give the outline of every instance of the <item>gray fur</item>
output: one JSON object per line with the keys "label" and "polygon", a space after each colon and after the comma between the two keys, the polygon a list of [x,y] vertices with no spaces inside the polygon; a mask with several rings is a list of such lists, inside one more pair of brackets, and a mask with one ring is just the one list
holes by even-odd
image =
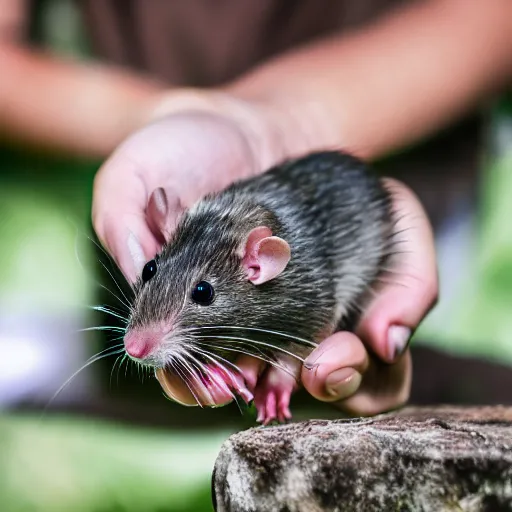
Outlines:
{"label": "gray fur", "polygon": [[[199,326],[225,326],[254,327],[283,332],[316,342],[342,326],[350,330],[357,319],[358,308],[368,290],[378,277],[382,266],[392,249],[392,216],[389,193],[363,163],[349,155],[337,152],[322,152],[284,163],[259,176],[237,183],[220,193],[206,197],[184,214],[172,238],[157,258],[157,274],[145,284],[139,281],[129,327],[133,328],[151,325],[173,325],[173,335],[167,342],[169,348],[152,363],[158,366],[164,365],[180,343],[191,343],[200,338],[180,333],[180,328]],[[274,234],[286,240],[291,248],[291,259],[286,269],[275,280],[256,286],[246,280],[238,253],[251,229],[261,225],[268,226]],[[195,283],[205,279],[214,286],[216,297],[211,306],[199,306],[191,300],[190,295]],[[247,331],[245,337],[263,340],[283,347],[291,345],[282,338]],[[294,347],[295,352],[304,353],[304,347]]]}

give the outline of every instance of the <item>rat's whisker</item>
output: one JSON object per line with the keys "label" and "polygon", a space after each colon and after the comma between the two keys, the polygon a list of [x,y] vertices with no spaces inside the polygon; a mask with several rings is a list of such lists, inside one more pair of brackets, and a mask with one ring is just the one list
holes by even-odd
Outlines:
{"label": "rat's whisker", "polygon": [[50,399],[44,408],[42,412],[41,419],[45,414],[47,410],[57,397],[65,388],[78,374],[91,365],[96,362],[107,357],[118,354],[122,353],[125,348],[119,348],[120,345],[118,345],[104,350],[95,355],[90,358],[62,384]]}
{"label": "rat's whisker", "polygon": [[304,359],[297,355],[287,350],[277,346],[264,342],[242,337],[225,336],[221,336],[201,335],[202,338],[209,338],[227,340],[237,342],[245,342],[251,344],[262,346],[274,350],[279,351],[292,357],[304,363]]}
{"label": "rat's whisker", "polygon": [[[109,270],[104,263],[100,261],[100,263],[110,276],[126,302],[122,301],[121,301],[126,307],[130,308],[129,303],[130,305],[130,300],[123,291],[122,289],[113,275]],[[131,287],[129,288],[133,291]]]}
{"label": "rat's whisker", "polygon": [[232,367],[237,373],[242,373],[240,369],[234,363],[215,353],[210,353],[197,347],[194,347],[194,350],[200,353],[204,357],[224,368],[222,362]]}
{"label": "rat's whisker", "polygon": [[312,341],[289,334],[277,331],[267,329],[251,327],[220,325],[216,326],[201,326],[186,328],[183,329],[183,332],[195,332],[203,330],[220,329],[229,329],[251,331],[264,333],[287,338],[309,346],[316,347],[319,345]]}
{"label": "rat's whisker", "polygon": [[229,329],[246,331],[259,332],[293,340],[299,343],[315,347],[318,345],[313,342],[300,337],[278,331],[273,330],[254,327],[246,327],[231,325],[217,325],[215,326],[200,326],[195,329],[200,330],[212,330]]}
{"label": "rat's whisker", "polygon": [[111,390],[112,386],[112,379],[114,372],[116,366],[118,362],[122,357],[122,355],[120,355],[115,359],[114,366],[113,364],[110,374],[109,383],[109,387]]}
{"label": "rat's whisker", "polygon": [[[219,367],[223,370],[229,375],[231,374],[223,364],[222,365],[221,359],[228,364],[233,367],[236,371],[240,372],[240,370],[237,366],[216,354],[211,354],[197,347],[194,347],[194,351],[198,352],[202,356],[211,361],[215,365]],[[189,357],[195,359],[201,366],[205,366],[202,364],[190,352]],[[211,374],[213,372],[206,367]]]}
{"label": "rat's whisker", "polygon": [[[174,354],[175,362],[176,364],[172,366],[176,372],[181,378],[189,390],[196,402],[199,407],[204,408],[201,402],[198,398],[193,389],[193,387],[189,383],[189,379],[192,382],[197,382],[198,376],[193,372],[185,367],[182,361],[184,357],[179,354]],[[185,371],[188,371],[191,379],[187,378]]]}
{"label": "rat's whisker", "polygon": [[126,329],[121,327],[115,326],[93,326],[95,327],[90,327],[77,330],[79,331],[77,332],[98,331],[114,331],[126,333]]}
{"label": "rat's whisker", "polygon": [[[164,396],[170,398],[176,402],[182,405],[186,405],[181,402],[180,402],[177,397],[173,394],[171,390],[167,389],[164,392]],[[180,378],[183,379],[183,378],[179,373],[176,367],[175,362],[171,361],[170,360],[167,364],[168,369],[174,374],[176,374],[180,375]]]}
{"label": "rat's whisker", "polygon": [[[235,351],[235,352],[254,357],[253,352],[249,352],[249,350],[255,350],[261,355],[260,360],[261,359],[270,364],[272,361],[270,357],[264,352],[257,347],[249,346],[246,344],[241,343],[241,345],[245,347],[246,351],[238,347],[232,348],[216,345],[211,342],[202,342],[198,340],[195,343],[194,350],[198,350],[198,346],[203,346],[208,352],[208,349],[213,348],[223,351],[224,350],[232,352]],[[223,338],[219,337],[214,339],[218,342],[223,342]],[[219,356],[216,352],[214,356]]]}
{"label": "rat's whisker", "polygon": [[117,300],[122,307],[127,312],[131,310],[131,308],[130,304],[121,299],[116,293],[105,285],[97,283],[99,287],[108,292],[111,296]]}
{"label": "rat's whisker", "polygon": [[[202,372],[210,378],[211,377],[207,368],[198,361],[195,361],[200,365],[199,369],[193,362],[188,360],[193,358],[188,351],[184,351],[184,354],[180,354],[179,357],[181,357],[182,364],[190,371],[188,372],[194,373],[200,381],[200,373]],[[199,371],[199,375],[197,375],[196,371]]]}
{"label": "rat's whisker", "polygon": [[125,379],[127,378],[128,370],[129,366],[132,361],[133,360],[129,357],[126,358],[125,373]]}
{"label": "rat's whisker", "polygon": [[120,297],[107,287],[95,281],[96,285],[105,290],[129,311],[130,310],[130,306],[123,301]]}
{"label": "rat's whisker", "polygon": [[122,358],[117,370],[117,387],[119,384],[119,376],[122,369],[123,364],[127,361],[128,357],[129,356],[125,353]]}
{"label": "rat's whisker", "polygon": [[[229,361],[221,356],[217,354],[210,354],[202,350],[197,347],[193,349],[201,355],[201,356],[206,358],[213,362],[217,366],[221,368],[229,377],[231,385],[236,389],[244,401],[247,402],[247,394],[245,398],[242,395],[240,387],[233,375],[222,363],[223,361],[234,369],[238,373],[243,377],[241,370],[233,363]],[[236,393],[232,392],[230,387],[228,385],[227,390],[228,392],[235,402],[242,416],[244,413],[238,401]]]}
{"label": "rat's whisker", "polygon": [[[213,348],[220,350],[225,350],[227,351],[239,353],[243,355],[246,355],[257,358],[269,364],[273,365],[278,364],[273,360],[264,352],[257,347],[247,347],[247,351],[245,352],[237,347],[233,348],[222,347],[218,345],[215,345],[210,342],[205,342],[195,341],[196,345],[193,350],[200,350],[197,345],[203,346],[207,350]],[[222,357],[216,353],[215,354],[211,353],[216,357]],[[257,351],[258,355],[255,354],[252,350]],[[218,341],[222,341],[222,338],[218,338]],[[236,365],[234,365],[237,370],[240,371]],[[227,363],[227,359],[221,358],[224,359]]]}
{"label": "rat's whisker", "polygon": [[[74,248],[75,256],[79,265],[86,276],[92,282],[97,286],[103,289],[112,295],[117,300],[126,307],[127,307],[129,311],[130,307],[121,300],[115,293],[105,286],[101,284],[89,274],[81,260],[78,251],[78,235],[75,240],[75,244]],[[104,249],[99,245],[91,238],[83,233],[82,233],[85,237],[100,249],[107,257],[107,258],[111,259]],[[79,231],[78,227],[74,224],[75,230]],[[103,263],[98,259],[98,260],[103,266]]]}
{"label": "rat's whisker", "polygon": [[[227,351],[249,356],[261,360],[266,363],[288,374],[294,378],[296,378],[290,371],[290,370],[273,360],[268,357],[261,356],[249,351],[241,349],[237,347],[226,347],[215,345],[214,344],[197,342],[204,346],[214,348],[223,351]],[[219,337],[219,341],[223,341]]]}
{"label": "rat's whisker", "polygon": [[[211,382],[220,392],[227,392],[232,398],[233,396],[231,390],[227,387],[227,383],[224,388],[218,381],[217,376],[205,365],[200,361],[191,353],[187,353],[188,358],[191,360],[191,364],[195,366],[196,369],[203,373],[210,383]],[[213,396],[212,398],[206,385],[203,382],[203,387],[205,388],[212,399],[212,403],[214,403]],[[216,365],[220,366],[228,373],[226,369],[221,365],[217,362],[214,361]]]}
{"label": "rat's whisker", "polygon": [[109,340],[111,342],[120,341],[118,340],[124,339],[125,334],[124,333],[121,335],[116,337]]}
{"label": "rat's whisker", "polygon": [[[111,265],[116,267],[111,256],[103,247],[90,237],[86,235],[86,239],[87,238],[106,256]],[[128,303],[130,302],[117,283],[114,277],[101,260],[97,259],[109,274],[116,285],[118,287]],[[126,282],[130,288],[133,293],[133,289],[131,283],[125,279]]]}
{"label": "rat's whisker", "polygon": [[125,324],[129,323],[128,322],[127,318],[104,306],[90,306],[87,308],[103,313],[108,314],[121,320]]}

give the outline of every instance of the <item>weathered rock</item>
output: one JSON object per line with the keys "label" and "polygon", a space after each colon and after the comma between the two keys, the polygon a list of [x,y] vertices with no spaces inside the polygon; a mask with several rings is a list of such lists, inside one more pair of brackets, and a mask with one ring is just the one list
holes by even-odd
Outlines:
{"label": "weathered rock", "polygon": [[367,419],[326,421],[316,420],[280,426],[255,428],[235,434],[225,442],[216,462],[212,482],[213,499],[218,512],[226,512],[409,511],[493,511],[512,510],[512,408],[500,407],[460,408],[441,407],[437,408],[407,408],[398,413]]}

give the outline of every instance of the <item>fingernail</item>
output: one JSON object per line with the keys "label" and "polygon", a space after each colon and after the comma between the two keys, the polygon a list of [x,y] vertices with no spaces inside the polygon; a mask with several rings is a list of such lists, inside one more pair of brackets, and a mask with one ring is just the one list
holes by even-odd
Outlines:
{"label": "fingernail", "polygon": [[244,388],[241,388],[237,390],[242,399],[244,400],[247,405],[248,405],[254,400],[254,396],[253,395],[249,390]]}
{"label": "fingernail", "polygon": [[401,356],[407,347],[409,340],[411,336],[411,329],[407,327],[398,325],[393,325],[389,327],[388,334],[388,357],[390,361],[394,361]]}
{"label": "fingernail", "polygon": [[337,399],[343,399],[353,394],[358,388],[361,382],[362,377],[361,374],[352,368],[348,367],[337,370],[331,373],[326,379],[326,390],[328,394]]}
{"label": "fingernail", "polygon": [[136,238],[134,234],[130,232],[128,239],[128,248],[132,261],[136,276],[141,272],[146,262],[146,259],[142,247]]}
{"label": "fingernail", "polygon": [[162,217],[165,218],[168,212],[168,205],[167,196],[164,189],[160,187],[154,191],[153,196],[154,194],[154,203],[156,208]]}

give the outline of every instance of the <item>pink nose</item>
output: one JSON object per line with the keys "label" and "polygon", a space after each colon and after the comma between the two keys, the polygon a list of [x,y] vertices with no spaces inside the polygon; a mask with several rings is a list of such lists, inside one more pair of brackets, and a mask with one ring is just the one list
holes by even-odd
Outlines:
{"label": "pink nose", "polygon": [[137,359],[143,359],[150,355],[151,353],[156,347],[158,343],[158,336],[154,333],[143,331],[129,331],[124,339],[125,351],[131,356]]}

